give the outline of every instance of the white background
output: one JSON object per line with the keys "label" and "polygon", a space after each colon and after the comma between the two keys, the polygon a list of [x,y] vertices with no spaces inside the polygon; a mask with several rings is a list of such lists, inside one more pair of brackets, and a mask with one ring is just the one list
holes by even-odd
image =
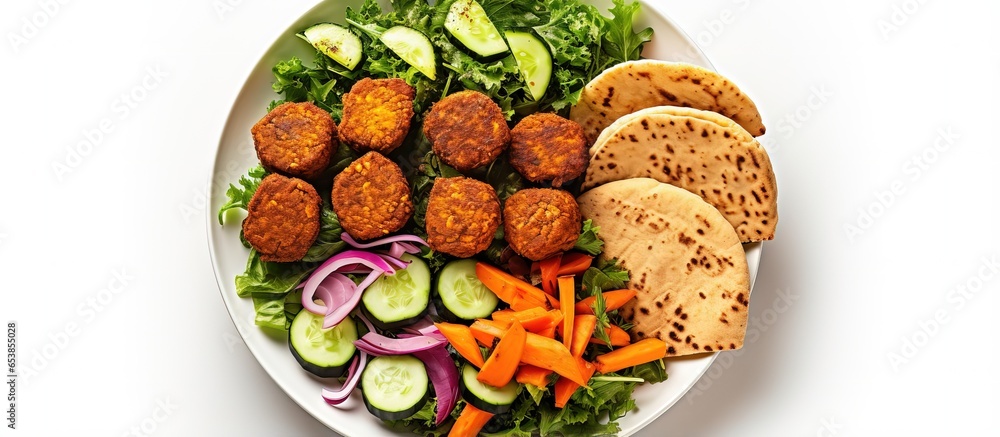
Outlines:
{"label": "white background", "polygon": [[[766,245],[754,293],[750,327],[760,334],[738,354],[720,358],[699,385],[641,436],[995,435],[1000,381],[996,370],[997,280],[982,260],[999,256],[997,214],[1000,210],[1000,150],[997,137],[1000,66],[1000,5],[994,1],[891,0],[827,2],[784,0],[658,1],[657,5],[700,43],[719,70],[737,81],[759,106],[770,131],[765,138],[779,180],[781,219],[776,240]],[[265,374],[238,337],[217,290],[206,246],[205,193],[219,132],[245,76],[271,42],[315,1],[65,1],[46,8],[35,0],[0,2],[0,83],[3,87],[0,227],[1,321],[18,321],[21,371],[17,432],[3,427],[2,435],[122,435],[144,422],[155,423],[155,435],[331,435],[330,431],[297,407]],[[104,120],[106,133],[79,161],[66,155]],[[166,76],[146,79],[145,99],[128,106],[120,96],[142,86],[149,70]],[[44,21],[33,33],[21,19]],[[956,286],[977,290],[962,296]]]}

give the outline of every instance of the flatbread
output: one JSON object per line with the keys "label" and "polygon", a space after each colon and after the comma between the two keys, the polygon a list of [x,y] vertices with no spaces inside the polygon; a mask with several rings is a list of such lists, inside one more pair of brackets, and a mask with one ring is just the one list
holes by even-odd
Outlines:
{"label": "flatbread", "polygon": [[637,291],[637,297],[621,308],[623,316],[635,325],[630,332],[634,340],[653,337],[666,341],[668,357],[742,348],[749,307],[750,279],[745,253],[734,230],[716,209],[688,191],[647,178],[611,182],[586,192],[578,198],[583,217],[594,221],[605,243],[602,258],[617,258],[630,272],[631,278],[628,287]]}
{"label": "flatbread", "polygon": [[601,137],[584,176],[582,189],[586,190],[611,181],[641,177],[648,177],[680,187],[699,195],[707,202],[718,208],[736,231],[743,242],[753,242],[773,239],[778,218],[776,181],[766,150],[738,124],[716,113],[689,108],[669,107],[653,107],[627,116],[607,129],[612,132]]}
{"label": "flatbread", "polygon": [[717,73],[691,64],[652,60],[639,60],[619,64],[606,70],[586,85],[577,104],[571,109],[570,118],[583,126],[588,141],[593,143],[603,130],[621,116],[652,106],[668,106],[689,107],[717,112],[734,120],[754,136],[764,135],[765,131],[761,116],[752,100],[733,83]]}

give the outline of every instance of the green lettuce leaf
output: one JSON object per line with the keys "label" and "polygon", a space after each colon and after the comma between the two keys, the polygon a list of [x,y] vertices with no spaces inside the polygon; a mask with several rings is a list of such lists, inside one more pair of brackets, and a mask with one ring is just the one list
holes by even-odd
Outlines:
{"label": "green lettuce leaf", "polygon": [[224,217],[226,212],[232,209],[239,208],[246,210],[253,195],[256,191],[263,178],[267,173],[261,165],[259,165],[247,171],[247,175],[241,176],[239,180],[239,188],[231,183],[226,193],[228,200],[220,209],[218,214],[218,218],[220,225],[224,225]]}
{"label": "green lettuce leaf", "polygon": [[574,247],[575,250],[587,253],[587,254],[595,256],[601,253],[603,249],[604,241],[597,235],[601,227],[594,226],[592,219],[586,219],[583,224],[582,231]]}
{"label": "green lettuce leaf", "polygon": [[614,5],[610,10],[612,18],[605,17],[606,26],[603,35],[603,51],[611,58],[611,62],[616,63],[639,59],[643,45],[651,40],[653,30],[647,27],[637,33],[633,32],[632,22],[640,11],[640,6],[638,2],[625,4],[624,0],[613,0]]}
{"label": "green lettuce leaf", "polygon": [[310,247],[302,261],[307,262],[320,262],[325,260],[344,249],[346,245],[340,238],[342,230],[339,220],[329,203],[324,202],[320,214],[320,231],[313,245]]}

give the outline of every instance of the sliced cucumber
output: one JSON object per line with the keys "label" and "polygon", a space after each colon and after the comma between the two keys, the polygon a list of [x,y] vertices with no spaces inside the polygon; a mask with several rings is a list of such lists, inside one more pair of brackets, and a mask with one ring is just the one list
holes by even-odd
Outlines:
{"label": "sliced cucumber", "polygon": [[430,40],[422,33],[414,29],[403,26],[395,26],[386,30],[379,38],[384,44],[403,60],[432,80],[436,80],[436,56]]}
{"label": "sliced cucumber", "polygon": [[457,0],[451,6],[445,22],[445,27],[453,37],[468,49],[483,57],[491,57],[508,51],[508,47],[503,38],[489,18],[481,5],[476,0]]}
{"label": "sliced cucumber", "polygon": [[331,328],[322,329],[323,316],[316,315],[306,310],[301,310],[293,320],[288,331],[290,348],[294,357],[304,369],[320,377],[338,377],[344,374],[355,352],[356,348],[353,342],[359,338],[357,328],[352,318],[346,318],[339,324]]}
{"label": "sliced cucumber", "polygon": [[410,263],[406,268],[397,271],[392,275],[382,275],[365,290],[362,296],[362,310],[379,329],[386,330],[393,330],[413,323],[420,319],[426,314],[430,298],[430,271],[426,263],[418,257],[406,253],[401,259]]}
{"label": "sliced cucumber", "polygon": [[463,366],[461,378],[462,396],[467,402],[484,411],[495,414],[502,414],[509,411],[519,392],[519,384],[513,380],[503,387],[497,388],[480,382],[477,378],[479,371],[473,366],[468,364]]}
{"label": "sliced cucumber", "polygon": [[548,87],[552,73],[552,58],[545,44],[530,32],[509,31],[505,34],[523,79],[527,85],[533,99],[537,101],[543,97]]}
{"label": "sliced cucumber", "polygon": [[327,23],[321,23],[306,29],[300,36],[321,52],[348,69],[353,70],[358,64],[362,58],[362,43],[359,37],[346,28],[335,24]]}
{"label": "sliced cucumber", "polygon": [[429,378],[424,365],[418,358],[408,355],[374,357],[366,366],[361,377],[362,394],[366,407],[371,414],[383,420],[400,420],[411,416],[422,408],[429,398]]}
{"label": "sliced cucumber", "polygon": [[487,317],[495,310],[499,302],[498,297],[483,284],[477,277],[475,267],[477,262],[472,259],[464,259],[450,262],[443,267],[438,276],[436,283],[437,296],[435,302],[439,314],[453,322],[462,322]]}

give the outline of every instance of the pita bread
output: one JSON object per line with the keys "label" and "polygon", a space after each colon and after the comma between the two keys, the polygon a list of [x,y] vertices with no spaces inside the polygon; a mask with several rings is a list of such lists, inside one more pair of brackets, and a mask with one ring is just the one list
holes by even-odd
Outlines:
{"label": "pita bread", "polygon": [[593,220],[605,242],[603,257],[616,258],[630,271],[631,279],[628,287],[637,291],[637,297],[621,308],[623,316],[635,324],[630,333],[635,340],[653,337],[667,342],[667,357],[742,348],[749,308],[750,280],[745,253],[734,230],[716,209],[688,191],[647,178],[618,181],[603,185],[582,194],[578,200],[584,218]]}
{"label": "pita bread", "polygon": [[715,72],[691,64],[652,60],[640,60],[622,63],[609,68],[591,81],[583,90],[579,102],[571,109],[570,118],[583,126],[588,140],[592,144],[603,130],[621,116],[652,106],[665,106],[691,107],[716,112],[731,118],[755,136],[764,135],[765,128],[755,104],[732,82]]}
{"label": "pita bread", "polygon": [[647,177],[682,188],[697,194],[720,211],[734,228],[743,242],[753,242],[773,239],[777,222],[777,189],[772,167],[765,149],[738,124],[716,113],[688,108],[658,107],[643,110],[606,130],[618,129],[603,137],[586,170],[582,186],[583,191],[616,180]]}

